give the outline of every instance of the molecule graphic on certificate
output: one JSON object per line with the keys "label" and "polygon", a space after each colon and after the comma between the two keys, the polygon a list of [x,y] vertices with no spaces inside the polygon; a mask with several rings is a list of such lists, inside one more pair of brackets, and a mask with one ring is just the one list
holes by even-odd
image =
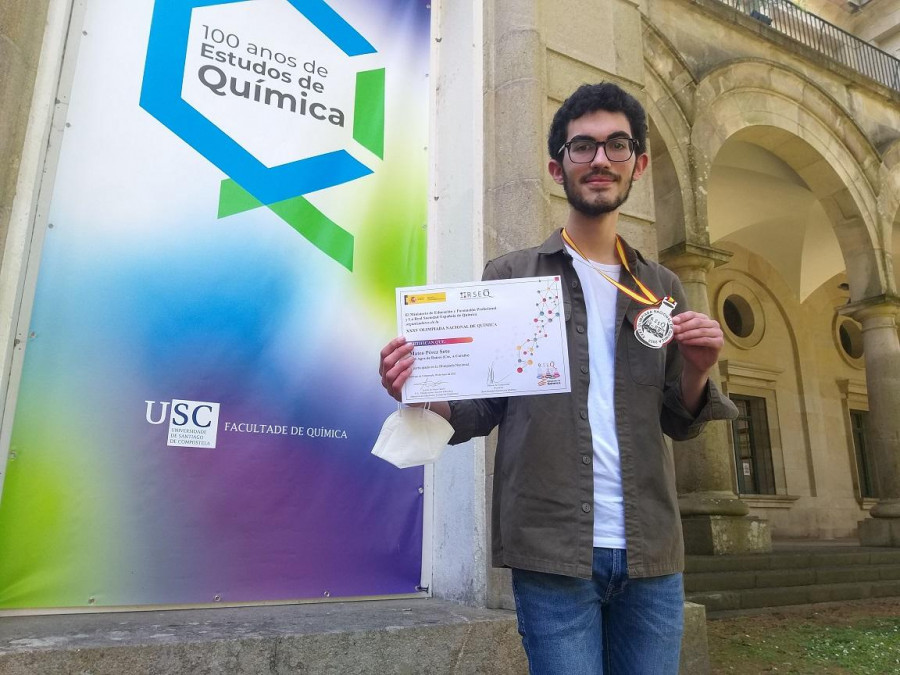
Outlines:
{"label": "molecule graphic on certificate", "polygon": [[540,385],[559,380],[560,375],[554,361],[542,362],[536,352],[540,347],[541,342],[548,337],[548,325],[558,319],[558,310],[560,302],[558,279],[547,282],[544,288],[536,290],[538,300],[535,304],[535,314],[529,337],[516,346],[517,354],[517,362],[516,373],[521,374],[537,369],[537,376]]}
{"label": "molecule graphic on certificate", "polygon": [[537,378],[538,387],[550,384],[558,385],[561,381],[559,367],[554,358],[542,359],[539,351],[542,343],[550,337],[551,323],[565,320],[559,316],[560,296],[559,277],[555,277],[544,282],[542,287],[534,291],[537,296],[534,303],[535,309],[524,337],[515,341],[513,359],[501,356],[495,359],[488,374],[488,383],[496,385],[502,382],[509,382],[510,378],[524,375]]}

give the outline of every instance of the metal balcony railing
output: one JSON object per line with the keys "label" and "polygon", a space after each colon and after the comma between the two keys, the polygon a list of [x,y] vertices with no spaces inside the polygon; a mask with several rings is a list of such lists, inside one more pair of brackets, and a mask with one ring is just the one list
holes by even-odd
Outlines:
{"label": "metal balcony railing", "polygon": [[809,12],[805,11],[788,0],[719,0],[723,3],[769,26],[773,29],[878,82],[900,93],[900,60]]}

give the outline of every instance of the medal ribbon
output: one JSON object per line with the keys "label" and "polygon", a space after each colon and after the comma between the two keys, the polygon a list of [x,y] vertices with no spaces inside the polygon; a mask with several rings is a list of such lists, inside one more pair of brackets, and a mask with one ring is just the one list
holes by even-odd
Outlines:
{"label": "medal ribbon", "polygon": [[[590,266],[618,289],[639,303],[650,306],[659,305],[662,301],[637,278],[631,270],[626,258],[620,237],[616,235],[616,251],[622,265],[634,281],[640,290],[640,294],[623,285],[595,266],[579,248],[563,228],[562,233],[563,240],[580,255]],[[675,302],[670,296],[667,300]]]}

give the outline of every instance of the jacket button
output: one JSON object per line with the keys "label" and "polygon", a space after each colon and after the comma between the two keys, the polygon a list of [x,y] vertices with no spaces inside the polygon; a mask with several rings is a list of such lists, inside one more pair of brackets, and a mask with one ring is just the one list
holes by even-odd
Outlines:
{"label": "jacket button", "polygon": [[588,417],[588,412],[585,410],[581,410],[579,414],[580,414],[581,419],[586,420]]}
{"label": "jacket button", "polygon": [[572,280],[571,285],[571,286],[573,289],[578,288],[578,281],[576,280]]}
{"label": "jacket button", "polygon": [[581,373],[586,374],[590,371],[589,370],[588,366],[582,365],[580,368]]}
{"label": "jacket button", "polygon": [[583,455],[582,458],[582,463],[586,465],[590,464],[591,462],[591,457],[587,455]]}
{"label": "jacket button", "polygon": [[584,513],[588,513],[590,512],[592,507],[591,504],[587,503],[583,503],[581,507],[581,508]]}
{"label": "jacket button", "polygon": [[584,326],[580,325],[577,325],[576,327],[576,331],[580,334],[584,333],[585,331]]}

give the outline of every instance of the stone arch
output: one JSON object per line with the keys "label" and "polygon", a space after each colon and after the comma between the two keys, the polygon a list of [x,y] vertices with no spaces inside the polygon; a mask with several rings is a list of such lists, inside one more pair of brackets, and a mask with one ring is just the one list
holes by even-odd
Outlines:
{"label": "stone arch", "polygon": [[740,60],[728,63],[711,72],[698,84],[695,105],[699,112],[692,129],[691,145],[696,191],[696,222],[708,232],[708,189],[713,160],[727,140],[739,133],[782,159],[800,175],[824,207],[840,244],[854,300],[882,294],[893,283],[888,281],[881,237],[878,232],[878,206],[877,189],[881,162],[876,150],[846,112],[833,100],[808,79],[778,64],[754,60]]}
{"label": "stone arch", "polygon": [[880,211],[888,218],[888,222],[897,222],[900,217],[900,139],[891,144],[884,152],[884,161],[882,167],[882,173],[881,188],[879,196]]}
{"label": "stone arch", "polygon": [[[885,248],[890,254],[886,262],[893,270],[893,286],[891,290],[894,295],[900,293],[900,266],[895,264],[894,260],[900,258],[900,139],[887,148],[884,154],[884,163],[882,169],[882,179],[879,197],[879,211],[886,226],[885,237]],[[887,279],[892,280],[889,273]]]}
{"label": "stone arch", "polygon": [[[645,104],[651,129],[651,138],[657,135],[665,147],[665,153],[661,155],[651,142],[652,169],[657,205],[664,203],[677,212],[671,216],[681,222],[665,223],[657,231],[661,250],[686,239],[694,241],[697,230],[696,209],[689,152],[691,133],[695,79],[674,48],[653,26],[644,22],[644,53],[646,70],[645,89],[646,97]],[[659,171],[671,174],[677,184],[678,195],[660,195],[656,188]],[[657,223],[665,220],[657,211]]]}

